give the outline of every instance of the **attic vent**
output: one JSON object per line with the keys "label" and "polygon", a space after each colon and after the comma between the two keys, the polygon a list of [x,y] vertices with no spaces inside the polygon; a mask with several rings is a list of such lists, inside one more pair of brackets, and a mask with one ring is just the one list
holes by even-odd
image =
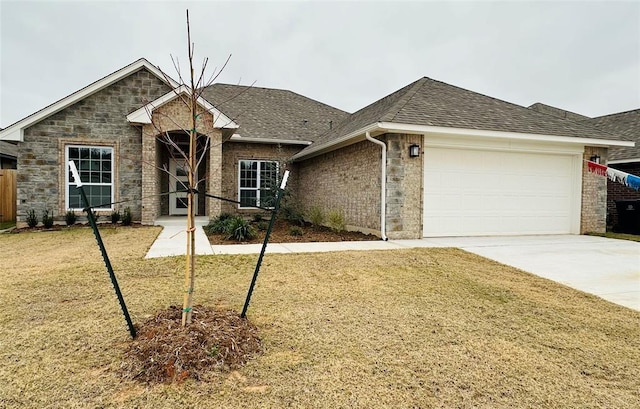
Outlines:
{"label": "attic vent", "polygon": [[331,119],[329,122],[329,129],[332,130],[333,122]]}
{"label": "attic vent", "polygon": [[304,119],[306,120],[301,121],[303,122],[303,126],[306,128],[307,128],[308,122],[308,120]]}

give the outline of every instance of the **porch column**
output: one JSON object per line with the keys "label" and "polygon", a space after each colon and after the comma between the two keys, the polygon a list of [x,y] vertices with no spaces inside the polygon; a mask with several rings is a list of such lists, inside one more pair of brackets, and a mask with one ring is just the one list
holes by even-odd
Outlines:
{"label": "porch column", "polygon": [[157,196],[159,183],[155,166],[157,163],[156,138],[149,135],[154,135],[155,131],[151,125],[144,125],[142,135],[142,190],[141,213],[141,223],[147,225],[153,225],[158,215],[158,206],[159,202]]}

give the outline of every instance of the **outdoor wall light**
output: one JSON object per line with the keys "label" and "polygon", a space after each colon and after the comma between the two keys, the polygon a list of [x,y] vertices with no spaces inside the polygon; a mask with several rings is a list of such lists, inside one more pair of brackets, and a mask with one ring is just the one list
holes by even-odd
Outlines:
{"label": "outdoor wall light", "polygon": [[600,164],[600,159],[601,159],[599,155],[595,154],[597,155],[594,155],[590,157],[590,161],[593,162]]}
{"label": "outdoor wall light", "polygon": [[412,144],[409,148],[409,156],[412,158],[421,156],[420,155],[420,146],[416,144]]}

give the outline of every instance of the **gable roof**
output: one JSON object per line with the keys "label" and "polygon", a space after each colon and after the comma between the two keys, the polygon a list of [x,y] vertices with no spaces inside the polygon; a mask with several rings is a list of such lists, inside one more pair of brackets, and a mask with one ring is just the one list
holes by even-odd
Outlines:
{"label": "gable roof", "polygon": [[331,131],[319,137],[313,145],[293,156],[294,160],[309,157],[345,143],[349,140],[356,141],[362,139],[361,135],[368,131],[374,131],[424,133],[430,132],[461,133],[478,136],[505,136],[529,139],[570,141],[629,146],[629,142],[623,140],[618,136],[585,124],[565,120],[514,104],[428,78],[424,77],[356,112]]}
{"label": "gable roof", "polygon": [[142,58],[134,62],[73,93],[11,125],[0,132],[0,140],[15,141],[23,141],[23,133],[24,129],[40,121],[105,88],[139,70],[144,68],[175,89],[179,84],[165,74],[158,68],[145,59]]}
{"label": "gable roof", "polygon": [[609,163],[634,162],[640,162],[640,109],[613,114],[593,118],[583,121],[595,127],[624,137],[635,142],[637,146],[614,147],[610,150],[609,159]]}
{"label": "gable roof", "polygon": [[240,127],[232,140],[240,140],[269,141],[280,140],[292,143],[298,142],[304,144],[315,141],[318,136],[348,117],[349,113],[293,92],[286,90],[226,84],[212,84],[202,93],[216,108],[230,116]]}
{"label": "gable roof", "polygon": [[[186,85],[182,85],[174,89],[162,96],[127,115],[127,119],[130,123],[143,124],[148,124],[152,123],[152,115],[154,110],[177,98],[182,95],[191,96],[191,91]],[[234,121],[218,110],[210,103],[200,96],[197,100],[197,104],[213,115],[214,121],[214,127],[218,128],[235,129],[239,127]]]}

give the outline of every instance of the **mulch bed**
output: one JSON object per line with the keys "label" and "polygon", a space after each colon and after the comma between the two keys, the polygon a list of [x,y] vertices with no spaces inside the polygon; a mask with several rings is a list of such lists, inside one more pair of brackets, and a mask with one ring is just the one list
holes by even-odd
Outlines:
{"label": "mulch bed", "polygon": [[162,311],[139,326],[136,339],[129,344],[124,354],[124,361],[121,367],[121,372],[124,377],[150,384],[155,383],[164,383],[181,382],[188,378],[199,380],[208,372],[213,370],[227,371],[239,368],[252,358],[260,354],[262,350],[257,328],[246,319],[242,319],[236,311],[197,305],[193,307],[192,323],[183,328],[181,324],[182,309],[174,305]]}
{"label": "mulch bed", "polygon": [[[60,231],[72,229],[92,228],[88,223],[77,223],[72,225],[55,224],[51,227],[47,228],[42,225],[31,227],[13,228],[8,232],[13,234],[24,232],[39,232]],[[127,226],[120,223],[116,224],[112,224],[111,222],[98,222],[98,228],[105,228],[107,227],[112,228],[137,228],[142,227],[141,223],[134,222]]]}
{"label": "mulch bed", "polygon": [[[274,243],[319,242],[361,241],[367,241],[380,240],[378,236],[364,234],[359,232],[347,231],[336,232],[327,227],[321,226],[317,226],[307,223],[303,226],[296,225],[281,219],[276,219],[269,242]],[[253,239],[247,241],[241,242],[233,240],[227,240],[225,236],[220,234],[216,234],[208,235],[210,244],[215,245],[236,244],[245,243],[254,244],[263,243],[266,231],[257,229],[257,223],[252,223],[258,235]],[[299,227],[303,233],[300,235],[292,235],[292,228]]]}

